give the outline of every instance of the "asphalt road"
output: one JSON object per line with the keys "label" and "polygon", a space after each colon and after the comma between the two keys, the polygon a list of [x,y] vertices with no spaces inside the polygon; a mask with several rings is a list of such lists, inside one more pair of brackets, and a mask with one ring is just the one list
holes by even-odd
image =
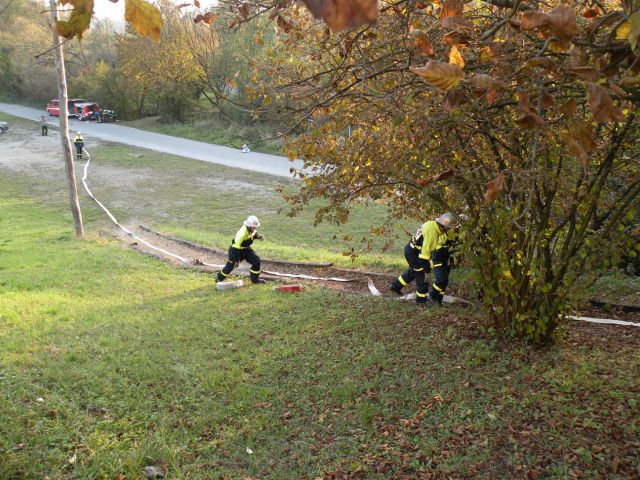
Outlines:
{"label": "asphalt road", "polygon": [[[107,141],[120,143],[185,157],[242,169],[285,177],[291,177],[290,168],[302,169],[303,162],[299,160],[292,162],[285,157],[259,153],[243,153],[237,149],[155,133],[114,124],[102,124],[91,122],[83,122],[69,118],[69,124],[70,132],[81,131],[88,148],[90,148],[92,137]],[[44,114],[48,122],[54,125],[58,126],[58,117],[49,117],[45,111],[33,108],[10,104],[0,103],[0,111],[19,117],[36,121]]]}

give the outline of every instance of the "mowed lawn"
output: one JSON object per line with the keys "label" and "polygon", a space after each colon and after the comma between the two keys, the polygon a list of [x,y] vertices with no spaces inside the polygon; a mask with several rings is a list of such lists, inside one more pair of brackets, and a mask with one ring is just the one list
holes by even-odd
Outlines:
{"label": "mowed lawn", "polygon": [[144,479],[144,466],[161,467],[168,478],[202,479],[431,478],[551,478],[630,479],[640,475],[639,437],[640,355],[638,332],[631,327],[571,326],[555,346],[540,351],[520,344],[497,342],[479,328],[475,311],[462,309],[418,311],[411,304],[340,294],[315,287],[295,296],[273,293],[268,285],[217,293],[211,276],[170,267],[89,232],[86,240],[75,240],[65,202],[43,203],[23,177],[0,171],[0,478]]}

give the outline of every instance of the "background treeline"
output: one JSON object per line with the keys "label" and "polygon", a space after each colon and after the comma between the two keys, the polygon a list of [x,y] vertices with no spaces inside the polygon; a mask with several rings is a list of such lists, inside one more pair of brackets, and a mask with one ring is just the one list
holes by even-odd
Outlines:
{"label": "background treeline", "polygon": [[[165,21],[160,43],[155,43],[107,20],[96,20],[81,41],[71,40],[65,44],[69,97],[90,99],[116,111],[121,120],[134,120],[152,116],[165,123],[185,122],[205,126],[246,127],[251,134],[264,138],[275,135],[287,121],[284,115],[270,110],[267,122],[251,107],[263,105],[263,98],[254,98],[250,84],[268,81],[269,77],[250,66],[264,62],[265,55],[274,55],[275,33],[260,21],[229,28],[230,21],[222,11],[214,12],[215,20],[210,26],[204,22],[193,23],[194,13],[179,9],[172,3],[166,1],[159,4]],[[0,16],[0,98],[43,108],[50,99],[57,96],[53,58],[50,52],[51,38],[47,16],[41,4],[33,0],[15,0]]]}

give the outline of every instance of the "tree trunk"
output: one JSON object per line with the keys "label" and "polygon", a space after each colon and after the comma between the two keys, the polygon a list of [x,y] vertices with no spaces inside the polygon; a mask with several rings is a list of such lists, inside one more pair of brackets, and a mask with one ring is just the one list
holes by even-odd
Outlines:
{"label": "tree trunk", "polygon": [[76,236],[82,238],[84,234],[81,211],[79,203],[76,183],[72,148],[68,128],[68,99],[66,77],[63,48],[56,30],[57,14],[57,9],[56,0],[50,0],[50,5],[52,25],[52,38],[53,42],[58,85],[58,94],[60,109],[59,113],[60,133],[63,155],[64,155],[71,209],[74,221]]}

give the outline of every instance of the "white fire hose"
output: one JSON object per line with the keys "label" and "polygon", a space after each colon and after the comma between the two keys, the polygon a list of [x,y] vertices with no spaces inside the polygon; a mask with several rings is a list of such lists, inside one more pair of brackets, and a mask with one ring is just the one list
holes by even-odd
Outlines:
{"label": "white fire hose", "polygon": [[[86,181],[88,174],[88,169],[91,159],[90,154],[83,147],[83,151],[87,156],[87,161],[84,166],[84,173],[82,179],[83,185],[87,193],[107,215],[113,223],[129,236],[151,249],[173,258],[186,265],[192,265],[192,261],[186,258],[156,246],[148,242],[129,230],[118,222],[108,209],[95,197],[89,188]],[[359,279],[348,279],[337,277],[320,277],[303,274],[292,274],[273,271],[263,270],[264,273],[274,276],[319,281],[352,282]],[[589,317],[573,316],[568,316],[569,319],[602,324],[610,324],[640,327],[640,323],[611,319],[602,319]],[[470,304],[472,303],[460,298],[446,295],[442,298],[444,303],[459,303]],[[373,296],[384,296],[375,286],[372,280],[367,277],[369,290]],[[398,298],[406,301],[415,299],[415,294],[409,294]],[[201,262],[205,266],[213,268],[223,268],[223,265],[212,264]]]}

